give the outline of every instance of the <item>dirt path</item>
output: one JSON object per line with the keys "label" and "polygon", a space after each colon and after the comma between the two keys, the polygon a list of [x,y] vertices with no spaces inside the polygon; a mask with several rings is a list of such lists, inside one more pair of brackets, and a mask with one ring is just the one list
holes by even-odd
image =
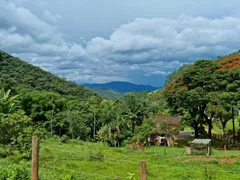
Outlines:
{"label": "dirt path", "polygon": [[236,157],[226,158],[222,157],[220,158],[204,157],[191,157],[184,159],[183,162],[196,161],[214,161],[214,160],[219,162],[222,163],[231,164],[238,161],[239,159],[240,161],[240,157]]}

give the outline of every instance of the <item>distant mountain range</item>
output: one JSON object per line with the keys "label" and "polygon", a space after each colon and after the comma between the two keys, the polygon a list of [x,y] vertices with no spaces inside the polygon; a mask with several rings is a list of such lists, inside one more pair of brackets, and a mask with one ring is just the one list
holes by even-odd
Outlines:
{"label": "distant mountain range", "polygon": [[155,87],[148,85],[140,85],[127,82],[117,81],[113,82],[112,82],[101,84],[83,84],[83,86],[92,88],[97,89],[104,89],[111,90],[122,93],[133,92],[133,91],[137,92],[148,91],[146,92],[151,92],[156,90],[160,88],[159,87]]}

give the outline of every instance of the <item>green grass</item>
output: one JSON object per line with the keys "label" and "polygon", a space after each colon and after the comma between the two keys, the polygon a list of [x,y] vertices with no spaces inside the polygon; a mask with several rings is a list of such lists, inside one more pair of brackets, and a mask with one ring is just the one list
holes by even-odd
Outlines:
{"label": "green grass", "polygon": [[[142,160],[146,160],[147,165],[148,177],[149,180],[162,179],[204,179],[205,177],[204,173],[206,168],[208,172],[216,175],[216,179],[232,179],[230,180],[239,179],[240,175],[240,160],[232,164],[228,164],[220,163],[214,159],[210,162],[196,161],[182,162],[187,156],[183,154],[184,150],[183,148],[167,148],[167,154],[164,155],[164,147],[148,147],[145,151],[131,150],[124,148],[112,148],[105,146],[101,143],[91,143],[81,142],[74,140],[71,141],[66,144],[61,144],[53,140],[48,140],[40,143],[40,171],[39,173],[41,180],[79,179],[90,179],[94,180],[109,179],[113,179],[118,177],[122,179],[127,179],[129,173],[134,174],[135,179],[139,179],[139,162]],[[30,162],[25,160],[17,160],[12,157],[0,159],[0,165],[11,163],[19,164],[19,166],[27,166],[30,172]],[[215,150],[214,148],[212,157],[223,157],[224,155],[223,151]],[[227,151],[227,157],[240,156],[240,151]]]}
{"label": "green grass", "polygon": [[[219,124],[217,127],[216,123],[213,123],[213,132],[217,133],[222,134],[222,132],[221,125],[219,128]],[[232,123],[234,121],[231,120],[227,122],[226,126],[226,130],[228,131],[232,131],[232,126],[233,128]],[[238,132],[240,128],[239,123],[240,123],[239,118],[238,116],[235,120],[235,131]]]}
{"label": "green grass", "polygon": [[[221,124],[217,125],[216,123],[213,123],[213,127],[212,132],[215,133],[221,134],[223,133],[221,128]],[[240,127],[240,116],[239,116],[235,118],[235,129],[236,133],[239,131]],[[226,130],[228,131],[232,131],[232,120],[229,120],[226,125]],[[184,131],[194,131],[194,129],[192,127],[188,126],[186,127],[184,127]],[[209,127],[205,126],[205,128],[206,132],[208,130],[207,128]]]}

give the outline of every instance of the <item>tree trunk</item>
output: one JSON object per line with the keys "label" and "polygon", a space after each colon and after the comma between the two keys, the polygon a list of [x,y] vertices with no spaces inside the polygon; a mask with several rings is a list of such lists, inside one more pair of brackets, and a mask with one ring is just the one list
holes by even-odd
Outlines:
{"label": "tree trunk", "polygon": [[232,118],[233,132],[233,138],[235,135],[235,125],[234,112],[234,108],[232,106]]}
{"label": "tree trunk", "polygon": [[95,135],[96,133],[95,134],[96,130],[96,126],[95,113],[94,114],[94,123],[93,132],[93,136],[95,139]]}
{"label": "tree trunk", "polygon": [[208,136],[210,140],[212,137],[212,123],[210,119],[208,122]]}
{"label": "tree trunk", "polygon": [[109,140],[111,139],[111,130],[110,123],[108,123],[107,126],[108,126],[108,130]]}
{"label": "tree trunk", "polygon": [[121,131],[118,125],[116,125],[117,132],[120,136],[121,132]]}
{"label": "tree trunk", "polygon": [[220,119],[222,126],[223,136],[224,140],[226,136],[226,127],[227,121],[222,119],[222,117],[220,117]]}
{"label": "tree trunk", "polygon": [[195,133],[195,138],[199,138],[198,128],[198,124],[199,123],[195,122],[194,121],[193,126]]}
{"label": "tree trunk", "polygon": [[134,119],[132,122],[132,134],[135,135],[135,133],[136,121]]}
{"label": "tree trunk", "polygon": [[212,113],[210,117],[210,118],[205,114],[203,114],[204,117],[208,125],[208,136],[210,140],[212,137],[212,122],[214,115],[214,113]]}
{"label": "tree trunk", "polygon": [[226,135],[226,123],[224,123],[223,125],[222,123],[223,132],[223,136],[225,139]]}

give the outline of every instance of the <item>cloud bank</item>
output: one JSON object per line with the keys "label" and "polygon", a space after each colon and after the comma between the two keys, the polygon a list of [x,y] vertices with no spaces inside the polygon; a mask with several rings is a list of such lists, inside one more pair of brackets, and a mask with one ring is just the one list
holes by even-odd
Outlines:
{"label": "cloud bank", "polygon": [[[62,32],[58,29],[58,22],[62,19],[61,15],[51,12],[47,9],[43,9],[38,15],[26,8],[9,1],[4,1],[0,6],[0,48],[33,64],[59,75],[64,76],[68,79],[82,83],[89,82],[95,82],[99,83],[117,80],[136,82],[143,77],[157,76],[161,77],[165,76],[170,72],[185,63],[192,63],[196,60],[205,58],[209,59],[235,51],[239,49],[238,45],[240,41],[240,18],[230,16],[217,19],[212,19],[204,17],[194,17],[182,15],[176,18],[137,18],[133,21],[122,25],[115,29],[108,38],[97,37],[93,38],[87,42],[83,39],[81,43],[67,41],[64,37],[70,35]],[[81,33],[78,37],[81,38]]]}

